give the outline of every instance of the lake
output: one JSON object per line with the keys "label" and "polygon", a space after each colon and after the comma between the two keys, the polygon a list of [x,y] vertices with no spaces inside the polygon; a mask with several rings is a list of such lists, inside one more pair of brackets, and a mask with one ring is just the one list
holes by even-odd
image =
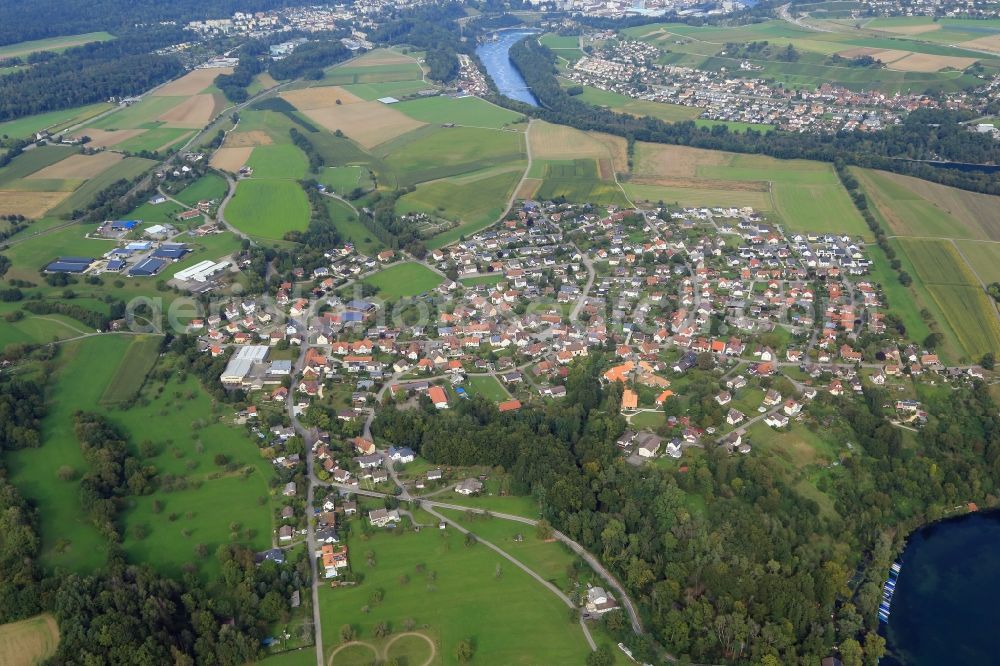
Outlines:
{"label": "lake", "polygon": [[476,49],[476,53],[501,93],[510,98],[535,106],[539,106],[538,101],[529,89],[522,76],[510,60],[509,55],[510,48],[516,43],[525,37],[536,33],[535,31],[518,29],[499,31],[495,33],[496,41],[489,41],[482,44]]}
{"label": "lake", "polygon": [[881,661],[882,666],[917,666],[949,664],[1000,664],[1000,638],[997,634],[997,601],[1000,596],[1000,511],[965,516],[931,525],[912,534],[902,557],[902,569],[895,589],[886,634],[890,656]]}

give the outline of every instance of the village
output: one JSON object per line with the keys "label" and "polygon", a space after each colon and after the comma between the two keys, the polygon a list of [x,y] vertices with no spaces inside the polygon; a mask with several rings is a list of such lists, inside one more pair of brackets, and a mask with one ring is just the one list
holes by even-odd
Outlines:
{"label": "village", "polygon": [[[487,471],[435,467],[409,448],[377,444],[369,430],[379,407],[389,402],[402,409],[446,410],[477,397],[493,403],[500,412],[514,412],[533,402],[561,399],[572,362],[599,353],[607,364],[601,380],[618,391],[627,429],[617,443],[629,465],[682,464],[689,450],[722,447],[734,455],[752,455],[757,438],[804,427],[817,395],[860,395],[866,385],[886,387],[900,396],[890,408],[897,428],[918,429],[927,417],[910,384],[964,382],[983,375],[979,366],[946,367],[934,352],[898,342],[895,318],[884,311],[883,296],[869,274],[870,260],[864,241],[845,235],[789,233],[751,208],[624,209],[527,201],[516,207],[503,224],[428,254],[421,263],[441,276],[436,289],[391,303],[356,291],[365,278],[388,267],[419,262],[395,250],[368,258],[349,245],[326,252],[330,263],[279,285],[273,298],[234,300],[210,316],[189,322],[207,355],[229,358],[219,379],[226,388],[248,392],[250,406],[235,417],[250,428],[283,480],[287,502],[277,517],[279,545],[302,543],[310,519],[316,519],[316,554],[326,577],[335,580],[350,562],[337,534],[337,521],[356,516],[371,528],[392,528],[401,518],[394,506],[371,506],[365,496],[417,499],[429,495],[442,502],[497,491]],[[311,464],[315,487],[331,491],[310,505],[296,494],[296,482]],[[402,325],[414,308],[427,319]]]}

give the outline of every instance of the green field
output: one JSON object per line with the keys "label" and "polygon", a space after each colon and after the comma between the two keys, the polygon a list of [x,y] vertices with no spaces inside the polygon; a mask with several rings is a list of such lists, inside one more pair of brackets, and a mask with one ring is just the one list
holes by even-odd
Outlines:
{"label": "green field", "polygon": [[[35,315],[26,312],[24,317],[16,322],[5,322],[0,328],[0,350],[11,344],[42,343],[75,337],[92,332],[81,323],[71,318],[59,314]],[[0,307],[0,315],[19,309],[18,304],[2,303]]]}
{"label": "green field", "polygon": [[411,297],[432,290],[442,282],[443,278],[423,265],[413,262],[406,262],[382,270],[364,279],[365,283],[377,289],[378,297],[392,301],[402,297]]}
{"label": "green field", "polygon": [[963,241],[955,241],[963,256],[979,278],[985,283],[1000,282],[1000,244],[987,242]]}
{"label": "green field", "polygon": [[[589,652],[578,625],[568,620],[567,606],[542,585],[483,545],[465,546],[461,535],[455,530],[426,529],[398,536],[380,532],[363,542],[353,529],[348,544],[353,554],[373,551],[376,565],[368,568],[364,557],[352,556],[352,566],[366,575],[362,584],[352,588],[320,589],[324,645],[328,655],[340,644],[339,629],[344,623],[356,626],[359,641],[372,641],[374,624],[385,621],[390,624],[394,633],[401,631],[404,620],[411,617],[419,631],[426,634],[440,646],[439,663],[454,663],[455,648],[461,640],[470,639],[476,644],[474,663],[495,665],[581,663]],[[369,599],[376,588],[384,590],[383,601],[373,604]],[[356,654],[371,661],[372,650],[358,646]],[[432,582],[428,573],[417,573],[418,563],[435,572]],[[333,663],[350,663],[342,652]],[[371,613],[359,614],[360,607],[371,604]],[[498,563],[503,576],[495,576]],[[405,574],[410,582],[400,583]]]}
{"label": "green field", "polygon": [[47,214],[54,216],[59,216],[68,214],[77,209],[86,206],[94,199],[96,195],[119,179],[131,179],[153,168],[157,164],[152,160],[136,157],[128,157],[95,177],[88,180]]}
{"label": "green field", "polygon": [[212,201],[221,202],[228,190],[226,179],[215,173],[209,172],[190,185],[173,197],[189,206],[194,206],[201,201]]}
{"label": "green field", "polygon": [[537,41],[551,49],[579,49],[580,45],[579,40],[579,36],[575,35],[559,35],[554,33],[550,33],[543,36]]}
{"label": "green field", "polygon": [[[650,116],[668,122],[673,122],[696,119],[700,113],[700,108],[636,99],[611,91],[607,91],[589,86],[583,86],[583,93],[577,98],[594,106],[605,107],[615,111],[641,117]],[[567,81],[561,81],[564,85],[569,86],[577,84]]]}
{"label": "green field", "polygon": [[253,168],[252,178],[257,179],[300,179],[305,177],[308,166],[308,161],[304,153],[296,146],[289,144],[278,144],[255,147],[248,162],[248,166]]}
{"label": "green field", "polygon": [[115,145],[116,150],[131,152],[151,151],[150,152],[165,151],[194,134],[193,130],[187,129],[164,127],[156,127]]}
{"label": "green field", "polygon": [[108,41],[115,39],[110,33],[102,31],[28,41],[18,43],[0,47],[0,59],[16,57],[23,57],[36,52],[43,51],[60,52],[68,48],[88,43]]}
{"label": "green field", "polygon": [[397,81],[389,81],[374,83],[359,83],[342,86],[347,90],[361,98],[369,101],[388,96],[402,99],[426,90],[435,90],[434,86],[425,82],[419,78]]}
{"label": "green field", "polygon": [[660,201],[685,207],[741,207],[748,206],[760,211],[769,211],[773,209],[772,201],[767,192],[671,187],[626,182],[621,185],[632,201],[647,201],[655,203]]}
{"label": "green field", "polygon": [[118,365],[118,370],[108,385],[100,401],[103,405],[112,406],[129,401],[136,396],[156,362],[159,354],[159,350],[162,340],[158,337],[136,337],[128,349]]}
{"label": "green field", "polygon": [[231,199],[225,210],[225,218],[232,224],[245,233],[263,238],[280,240],[287,231],[306,229],[310,215],[309,202],[304,192],[297,182],[289,180],[269,180],[252,179],[241,181],[238,185],[235,196]]}
{"label": "green field", "polygon": [[495,377],[489,375],[483,376],[469,375],[464,386],[469,395],[475,396],[479,395],[488,400],[495,402],[501,402],[509,399],[510,395]]}
{"label": "green field", "polygon": [[83,122],[113,107],[105,102],[85,106],[38,114],[0,123],[0,137],[6,136],[17,138],[27,137],[44,129],[54,130]]}
{"label": "green field", "polygon": [[100,129],[153,129],[163,124],[157,118],[174,107],[185,101],[185,97],[171,96],[157,96],[147,95],[138,102],[126,107],[122,107],[118,110],[88,125]]}
{"label": "green field", "polygon": [[[399,81],[421,81],[423,73],[416,61],[372,65],[355,65],[350,62],[329,69],[321,83],[325,85],[339,85],[394,82]],[[428,84],[423,84],[421,88],[433,88]]]}
{"label": "green field", "polygon": [[453,123],[457,125],[500,129],[523,119],[522,115],[494,105],[477,97],[454,98],[446,96],[436,96],[415,100],[402,102],[393,106],[394,109],[423,122],[441,124]]}
{"label": "green field", "polygon": [[69,156],[80,152],[80,148],[44,145],[23,153],[12,160],[6,167],[0,168],[0,189],[13,188],[24,183],[14,183],[16,181],[64,159]]}
{"label": "green field", "polygon": [[524,159],[524,136],[520,133],[465,127],[445,128],[424,127],[378,146],[378,156],[390,164],[396,175],[399,187],[426,181],[469,173],[478,170]]}
{"label": "green field", "polygon": [[370,256],[380,250],[382,245],[360,221],[354,211],[345,203],[332,198],[327,201],[327,206],[331,214],[331,218],[343,240],[353,243],[360,252]]}
{"label": "green field", "polygon": [[371,171],[366,167],[355,165],[351,166],[337,166],[323,168],[316,179],[338,195],[348,195],[355,189],[360,188],[367,191],[373,188],[373,182]]}
{"label": "green field", "polygon": [[511,194],[521,177],[523,167],[515,166],[497,173],[488,171],[463,177],[439,180],[418,186],[415,191],[400,198],[397,203],[397,213],[421,212],[455,221],[457,225],[432,237],[428,242],[428,247],[436,248],[458,240],[460,236],[476,233],[496,221],[505,211]]}
{"label": "green field", "polygon": [[628,201],[616,182],[601,179],[598,174],[597,162],[592,159],[577,159],[575,160],[560,160],[536,161],[533,165],[533,172],[539,165],[543,169],[544,179],[541,185],[535,192],[535,198],[542,200],[554,200],[562,197],[571,202],[581,203],[612,204],[627,207]]}

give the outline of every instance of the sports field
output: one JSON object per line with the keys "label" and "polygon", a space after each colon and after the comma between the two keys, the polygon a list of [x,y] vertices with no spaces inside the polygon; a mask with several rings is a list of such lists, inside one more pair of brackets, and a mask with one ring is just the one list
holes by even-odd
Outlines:
{"label": "sports field", "polygon": [[469,394],[474,396],[479,395],[488,400],[495,402],[501,402],[509,399],[510,395],[497,379],[491,375],[481,376],[469,375],[464,385]]}
{"label": "sports field", "polygon": [[0,625],[0,662],[6,666],[35,666],[44,662],[55,654],[60,636],[57,622],[53,616],[47,613],[17,622]]}
{"label": "sports field", "polygon": [[299,184],[293,180],[251,179],[241,181],[238,185],[234,196],[225,208],[225,219],[245,233],[262,238],[280,240],[288,230],[306,230],[310,216],[310,211],[308,199]]}
{"label": "sports field", "polygon": [[[368,567],[364,558],[353,558],[354,567],[366,575],[363,583],[353,588],[320,589],[324,647],[329,654],[340,645],[339,627],[349,623],[357,627],[358,641],[372,641],[374,624],[387,621],[398,633],[407,618],[412,618],[421,632],[430,634],[439,646],[443,663],[452,663],[456,645],[467,638],[476,644],[474,660],[476,664],[582,663],[589,651],[577,623],[568,621],[568,609],[551,591],[483,545],[465,546],[461,534],[450,528],[444,531],[427,529],[398,536],[380,532],[363,542],[353,529],[347,545],[355,552],[372,550],[376,566]],[[370,599],[375,588],[384,590],[383,601],[373,604]],[[372,612],[359,615],[358,609],[368,604]],[[370,660],[373,654],[358,650],[358,655]],[[434,520],[420,511],[416,516]],[[333,664],[353,662],[333,660]]]}
{"label": "sports field", "polygon": [[364,280],[365,283],[377,289],[377,293],[380,298],[391,301],[404,297],[411,297],[432,290],[443,282],[443,278],[438,274],[422,265],[414,262],[408,262],[389,267],[374,274]]}

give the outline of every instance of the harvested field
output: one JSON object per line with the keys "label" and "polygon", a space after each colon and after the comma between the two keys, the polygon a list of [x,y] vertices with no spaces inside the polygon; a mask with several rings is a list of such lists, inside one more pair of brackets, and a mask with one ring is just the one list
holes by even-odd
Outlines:
{"label": "harvested field", "polygon": [[123,159],[122,155],[110,152],[101,152],[94,155],[76,154],[33,173],[29,178],[34,179],[87,179],[96,176],[117,163]]}
{"label": "harvested field", "polygon": [[71,194],[69,191],[55,192],[6,191],[0,191],[0,215],[20,214],[30,218],[40,218],[48,211],[57,205]]}
{"label": "harvested field", "polygon": [[604,159],[598,159],[598,165],[599,177],[603,180],[614,180],[614,171],[611,159],[606,158]]}
{"label": "harvested field", "polygon": [[936,72],[950,67],[959,70],[964,70],[976,62],[976,59],[963,57],[934,55],[919,53],[914,53],[906,57],[891,63],[888,69],[913,72]]}
{"label": "harvested field", "polygon": [[611,156],[611,161],[614,171],[618,173],[627,173],[629,169],[628,163],[627,146],[627,142],[623,137],[607,134],[594,132],[589,135],[606,146]]}
{"label": "harvested field", "polygon": [[308,88],[284,92],[280,95],[299,110],[304,111],[336,106],[338,101],[342,104],[352,104],[366,101],[339,86],[327,86]]}
{"label": "harvested field", "polygon": [[890,26],[886,27],[880,27],[874,28],[879,31],[905,35],[917,35],[942,29],[940,23],[928,23],[926,24]]}
{"label": "harvested field", "polygon": [[369,52],[358,58],[345,63],[346,66],[354,67],[375,66],[397,64],[410,64],[416,62],[412,57],[393,51],[385,49],[380,49]]}
{"label": "harvested field", "polygon": [[0,625],[0,663],[10,666],[32,666],[43,662],[54,655],[59,641],[59,628],[53,616],[44,614],[26,620]]}
{"label": "harvested field", "polygon": [[856,58],[864,56],[870,56],[886,65],[901,59],[911,54],[911,52],[902,50],[890,49],[884,49],[868,47],[861,47],[859,48],[854,48],[839,52],[838,55],[845,58]]}
{"label": "harvested field", "polygon": [[[536,122],[531,125],[530,133],[532,157],[536,159],[553,160],[584,158],[602,159],[610,157],[614,154],[619,154],[616,163],[621,162],[620,153],[624,151],[625,141],[621,139],[621,151],[616,147],[613,152],[608,137],[600,138],[596,135],[581,131],[567,126],[550,124],[545,122]],[[627,155],[624,161],[627,164]]]}
{"label": "harvested field", "polygon": [[523,199],[532,199],[544,180],[536,178],[526,178],[523,182],[519,190],[517,191],[516,198]]}
{"label": "harvested field", "polygon": [[77,133],[77,136],[88,136],[91,140],[87,145],[88,148],[104,148],[114,146],[122,142],[139,135],[147,130],[141,129],[132,129],[106,130],[94,128],[90,128]]}
{"label": "harvested field", "polygon": [[215,115],[216,101],[214,96],[210,94],[195,94],[173,108],[160,115],[158,119],[171,126],[176,127],[196,129],[205,126]]}
{"label": "harvested field", "polygon": [[211,159],[210,165],[214,168],[235,173],[248,162],[254,147],[224,147],[217,150]]}
{"label": "harvested field", "polygon": [[960,43],[958,46],[968,48],[988,51],[996,53],[1000,53],[1000,35],[992,35],[990,36],[977,38],[972,40]]}
{"label": "harvested field", "polygon": [[310,119],[332,132],[340,130],[363,147],[368,149],[426,125],[378,102],[363,102],[303,111]]}
{"label": "harvested field", "polygon": [[672,188],[743,191],[748,192],[769,192],[769,187],[768,181],[735,181],[706,178],[686,178],[682,177],[666,178],[659,178],[642,176],[629,179],[630,183]]}
{"label": "harvested field", "polygon": [[194,96],[213,85],[215,78],[221,74],[232,74],[233,68],[211,68],[209,69],[197,69],[190,72],[181,78],[166,84],[155,91],[153,96]]}
{"label": "harvested field", "polygon": [[694,148],[661,144],[637,143],[634,173],[636,176],[665,177],[696,177],[698,168],[702,166],[722,166],[728,164],[731,158],[729,154],[717,151],[711,151]]}
{"label": "harvested field", "polygon": [[271,145],[273,141],[270,135],[266,132],[262,130],[252,130],[248,131],[233,132],[227,135],[223,145],[223,149],[234,148],[250,148],[258,146]]}

